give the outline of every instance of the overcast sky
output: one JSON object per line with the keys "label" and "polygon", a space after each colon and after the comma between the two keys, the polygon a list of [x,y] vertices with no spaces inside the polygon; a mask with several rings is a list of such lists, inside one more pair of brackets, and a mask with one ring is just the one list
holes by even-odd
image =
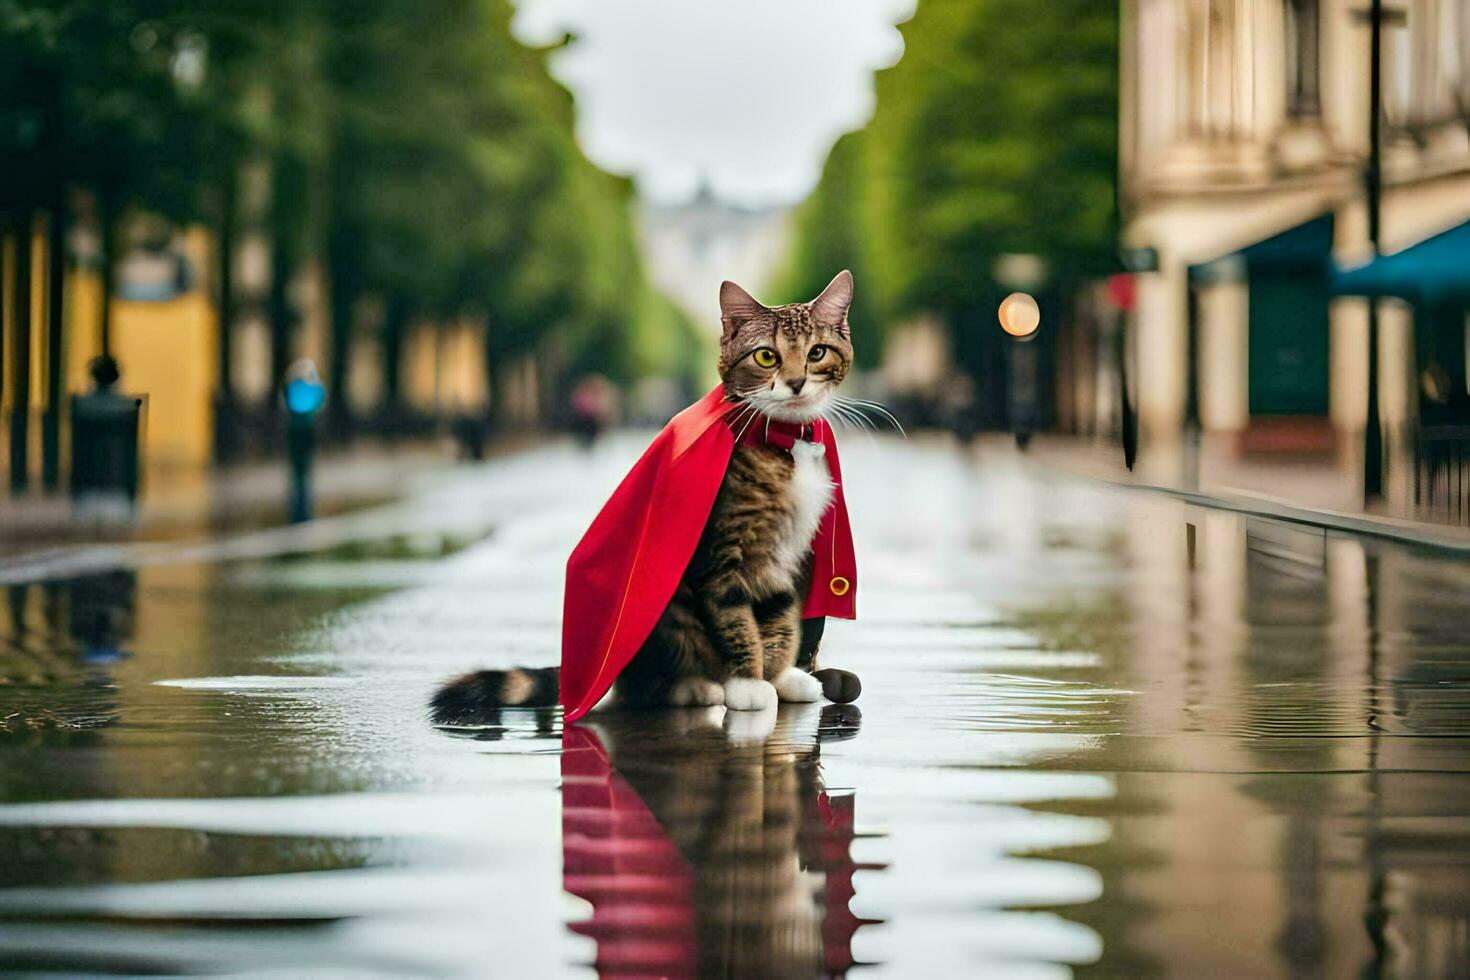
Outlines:
{"label": "overcast sky", "polygon": [[816,183],[825,155],[838,134],[862,125],[872,112],[872,72],[897,62],[903,43],[894,25],[911,15],[915,0],[518,0],[515,30],[527,42],[544,45],[572,31],[577,43],[556,56],[552,70],[577,96],[579,136],[587,154],[604,169],[634,176],[643,195],[669,203],[691,197],[703,177],[723,199],[753,205],[793,203],[806,195]]}

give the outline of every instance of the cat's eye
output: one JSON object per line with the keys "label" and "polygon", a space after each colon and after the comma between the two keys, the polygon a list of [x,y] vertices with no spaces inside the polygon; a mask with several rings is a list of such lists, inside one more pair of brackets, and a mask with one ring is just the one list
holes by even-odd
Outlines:
{"label": "cat's eye", "polygon": [[824,345],[815,345],[808,351],[808,361],[814,363],[819,361],[824,357],[827,352],[827,347]]}
{"label": "cat's eye", "polygon": [[779,357],[773,349],[766,347],[762,347],[757,349],[753,352],[752,357],[756,364],[764,368],[770,368],[776,366],[779,361]]}

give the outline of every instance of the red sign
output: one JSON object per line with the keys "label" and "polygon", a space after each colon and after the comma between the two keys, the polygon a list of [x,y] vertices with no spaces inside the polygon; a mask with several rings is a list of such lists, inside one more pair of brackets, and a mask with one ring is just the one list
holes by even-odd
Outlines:
{"label": "red sign", "polygon": [[1129,312],[1134,308],[1136,297],[1136,285],[1135,276],[1131,273],[1121,273],[1110,276],[1106,282],[1105,293],[1107,301],[1112,307],[1123,312]]}

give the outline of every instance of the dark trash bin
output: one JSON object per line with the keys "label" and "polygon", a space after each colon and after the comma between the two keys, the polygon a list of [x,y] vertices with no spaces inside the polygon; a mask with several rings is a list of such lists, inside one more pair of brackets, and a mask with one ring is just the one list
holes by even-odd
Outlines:
{"label": "dark trash bin", "polygon": [[103,390],[73,397],[71,404],[71,493],[74,501],[87,497],[103,497],[122,494],[131,506],[136,503],[139,480],[139,435],[143,398]]}

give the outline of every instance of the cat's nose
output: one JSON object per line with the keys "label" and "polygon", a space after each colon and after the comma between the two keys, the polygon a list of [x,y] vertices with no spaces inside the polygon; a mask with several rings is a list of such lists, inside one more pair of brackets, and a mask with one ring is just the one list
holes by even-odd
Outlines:
{"label": "cat's nose", "polygon": [[788,380],[787,384],[793,395],[798,395],[805,383],[806,379],[804,376],[793,380]]}

